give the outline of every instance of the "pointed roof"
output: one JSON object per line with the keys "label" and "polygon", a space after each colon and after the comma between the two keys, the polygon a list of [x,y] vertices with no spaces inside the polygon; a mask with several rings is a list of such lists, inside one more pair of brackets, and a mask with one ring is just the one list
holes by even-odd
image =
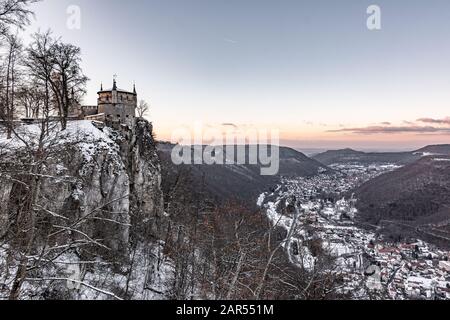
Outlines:
{"label": "pointed roof", "polygon": [[104,93],[108,92],[115,91],[123,93],[127,93],[137,95],[136,90],[135,84],[133,87],[133,92],[119,88],[117,86],[116,76],[114,76],[113,81],[113,86],[114,87],[103,90],[103,85],[101,82],[101,87],[99,92],[97,93]]}

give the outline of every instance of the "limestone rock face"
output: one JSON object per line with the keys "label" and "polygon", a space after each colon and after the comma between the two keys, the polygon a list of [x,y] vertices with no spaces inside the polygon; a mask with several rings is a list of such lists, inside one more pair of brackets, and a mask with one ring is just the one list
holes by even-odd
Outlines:
{"label": "limestone rock face", "polygon": [[[153,136],[153,126],[147,121],[138,119],[136,124],[128,159],[128,169],[131,183],[130,184],[131,195],[130,199],[132,203],[133,217],[137,228],[145,228],[150,236],[157,236],[161,225],[160,220],[162,219],[164,206],[161,185],[162,180],[160,163],[155,142]],[[142,225],[138,225],[141,220],[147,222]]]}
{"label": "limestone rock face", "polygon": [[[35,200],[36,208],[42,208],[52,216],[52,224],[58,224],[57,214],[70,221],[81,233],[74,232],[69,234],[75,238],[84,238],[88,237],[106,247],[111,252],[123,251],[127,248],[134,230],[144,228],[150,232],[154,232],[156,223],[162,215],[163,205],[161,186],[161,170],[152,133],[152,125],[144,120],[136,120],[134,132],[126,127],[121,130],[114,130],[108,127],[100,126],[88,121],[75,121],[70,123],[66,131],[51,133],[45,146],[46,158],[41,171],[43,176]],[[0,236],[15,223],[16,218],[14,213],[20,204],[20,190],[23,186],[10,177],[4,180],[1,176],[0,196]],[[8,150],[6,157],[30,157],[31,152],[18,141],[6,141],[0,138],[0,144],[4,150]],[[23,135],[32,145],[38,129],[31,126],[22,129]],[[11,169],[11,175],[18,171]],[[56,240],[63,243],[64,239]]]}

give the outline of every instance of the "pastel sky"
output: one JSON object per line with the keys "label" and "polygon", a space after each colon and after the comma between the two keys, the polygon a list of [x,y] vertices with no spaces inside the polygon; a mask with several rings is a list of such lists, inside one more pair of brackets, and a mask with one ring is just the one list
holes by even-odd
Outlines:
{"label": "pastel sky", "polygon": [[[90,79],[85,104],[95,104],[100,83],[110,87],[113,74],[117,74],[119,87],[131,89],[135,80],[139,96],[151,103],[150,118],[153,122],[159,139],[170,139],[173,130],[183,125],[191,125],[196,121],[216,125],[227,123],[238,125],[280,129],[283,144],[300,148],[355,148],[404,149],[420,147],[427,144],[450,142],[450,69],[450,2],[446,0],[340,0],[244,0],[45,0],[35,6],[36,20],[27,32],[50,28],[65,41],[80,45],[83,53],[83,68]],[[382,14],[382,30],[372,32],[366,28],[367,7],[372,4],[379,4]],[[81,8],[81,30],[71,30],[65,25],[68,17],[66,10],[70,4]]]}

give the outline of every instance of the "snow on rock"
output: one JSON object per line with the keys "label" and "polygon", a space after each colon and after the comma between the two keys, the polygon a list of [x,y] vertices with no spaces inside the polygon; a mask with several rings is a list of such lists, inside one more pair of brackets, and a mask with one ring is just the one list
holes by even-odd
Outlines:
{"label": "snow on rock", "polygon": [[[79,256],[72,251],[65,252],[51,263],[45,265],[36,273],[29,273],[27,279],[22,288],[20,296],[21,300],[51,299],[86,300],[122,300],[126,299],[139,300],[164,300],[168,298],[169,290],[174,272],[174,263],[162,253],[164,245],[163,241],[155,244],[142,245],[137,248],[135,252],[131,252],[129,260],[134,262],[131,269],[129,264],[120,270],[111,263],[99,258],[86,261],[81,260]],[[17,267],[11,267],[11,262],[8,267],[9,273],[4,272],[0,273],[0,283],[13,283]],[[8,246],[0,246],[0,270],[4,270],[7,262]],[[0,288],[0,295],[5,288]]]}
{"label": "snow on rock", "polygon": [[450,161],[450,159],[448,158],[435,158],[432,160],[439,162],[446,162]]}
{"label": "snow on rock", "polygon": [[[105,245],[114,250],[122,251],[128,244],[131,220],[130,211],[143,212],[150,217],[161,217],[163,208],[162,199],[160,166],[151,132],[152,128],[147,121],[139,120],[136,126],[139,134],[115,131],[108,127],[99,128],[90,121],[69,121],[66,130],[61,131],[58,123],[50,123],[48,135],[41,135],[41,128],[40,124],[24,125],[16,128],[17,135],[8,140],[4,134],[0,134],[0,147],[5,159],[9,159],[13,165],[20,162],[23,157],[24,164],[37,150],[40,142],[46,155],[41,190],[38,199],[39,205],[52,212],[60,212],[69,217],[75,219],[99,212],[106,218],[119,223],[104,223],[86,224],[84,232],[90,235],[95,234],[105,239]],[[8,205],[14,196],[11,192],[15,186],[14,180],[10,179],[0,185],[0,221],[6,222],[8,218]]]}
{"label": "snow on rock", "polygon": [[258,197],[257,202],[257,206],[260,207],[262,206],[266,197],[266,193],[263,193]]}
{"label": "snow on rock", "polygon": [[[134,132],[125,128],[119,131],[87,121],[69,121],[66,130],[61,131],[58,123],[50,123],[48,134],[41,135],[41,125],[24,125],[16,128],[17,135],[10,139],[0,132],[0,157],[12,168],[30,163],[41,144],[45,160],[42,167],[40,188],[37,196],[36,205],[71,221],[86,217],[91,218],[79,225],[80,234],[76,233],[69,236],[96,239],[107,249],[104,253],[100,250],[96,251],[96,258],[82,261],[77,249],[65,252],[45,268],[34,274],[29,274],[30,279],[23,285],[22,297],[77,299],[115,299],[119,297],[138,299],[165,299],[166,282],[172,273],[173,265],[162,253],[161,244],[148,243],[139,245],[135,255],[130,255],[130,235],[132,231],[154,232],[159,220],[164,218],[161,184],[161,170],[150,122],[137,119]],[[23,177],[14,178],[14,169],[11,174],[3,177],[0,186],[0,227],[9,225],[10,220],[9,211],[17,202],[15,189]],[[74,269],[79,268],[81,277],[75,286],[80,288],[74,291],[67,290],[68,279]],[[108,263],[112,256],[124,269],[134,257],[133,269],[130,278],[124,277],[128,270],[118,270],[118,265]],[[9,248],[0,247],[0,276],[8,276],[2,271]],[[54,240],[62,245],[67,239],[63,237]],[[15,274],[14,266],[9,266],[9,276]],[[2,279],[2,283],[12,283],[11,279]],[[0,229],[0,237],[7,231]]]}

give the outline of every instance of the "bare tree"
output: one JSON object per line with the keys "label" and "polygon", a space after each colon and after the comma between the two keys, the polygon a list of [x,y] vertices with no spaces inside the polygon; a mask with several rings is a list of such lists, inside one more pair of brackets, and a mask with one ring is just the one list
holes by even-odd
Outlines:
{"label": "bare tree", "polygon": [[4,69],[5,71],[3,84],[0,89],[3,96],[0,107],[0,112],[1,120],[5,121],[7,128],[7,138],[11,140],[13,123],[15,112],[16,100],[16,88],[19,75],[19,62],[22,51],[22,45],[20,39],[15,35],[6,35],[8,50]]}
{"label": "bare tree", "polygon": [[85,94],[86,90],[85,88],[88,78],[83,73],[81,67],[81,49],[78,47],[71,44],[56,41],[53,46],[53,50],[51,51],[53,64],[54,64],[54,73],[52,76],[51,85],[56,98],[57,104],[59,108],[59,112],[61,119],[61,127],[63,131],[66,129],[69,110],[71,103],[72,92],[75,94]]}
{"label": "bare tree", "polygon": [[18,91],[17,98],[20,106],[23,110],[17,110],[26,118],[31,118],[38,119],[42,114],[45,118],[44,112],[45,96],[45,92],[42,87],[38,81],[31,81],[30,83],[24,84]]}
{"label": "bare tree", "polygon": [[61,42],[59,39],[55,39],[51,36],[51,32],[47,31],[46,33],[38,33],[34,35],[34,41],[27,50],[27,55],[26,64],[30,72],[35,78],[39,79],[44,86],[44,90],[47,96],[45,109],[50,110],[49,103],[53,103],[60,117],[61,129],[63,132],[67,126],[67,119],[71,103],[72,93],[79,96],[85,94],[85,86],[88,79],[83,73],[81,67],[81,52],[80,48],[73,45]]}
{"label": "bare tree", "polygon": [[148,115],[150,108],[149,104],[144,100],[140,100],[140,101],[137,107],[138,117],[142,118]]}
{"label": "bare tree", "polygon": [[22,28],[30,22],[30,17],[34,14],[29,8],[30,5],[41,0],[0,0],[0,35],[6,35],[10,26],[13,26],[18,28]]}
{"label": "bare tree", "polygon": [[[43,33],[37,33],[33,35],[33,41],[26,50],[26,56],[24,60],[24,64],[31,79],[43,93],[42,110],[42,117],[45,119],[52,115],[56,107],[52,103],[52,88],[51,84],[53,71],[54,70],[51,51],[54,42],[50,31]],[[44,122],[45,124],[49,122]]]}

